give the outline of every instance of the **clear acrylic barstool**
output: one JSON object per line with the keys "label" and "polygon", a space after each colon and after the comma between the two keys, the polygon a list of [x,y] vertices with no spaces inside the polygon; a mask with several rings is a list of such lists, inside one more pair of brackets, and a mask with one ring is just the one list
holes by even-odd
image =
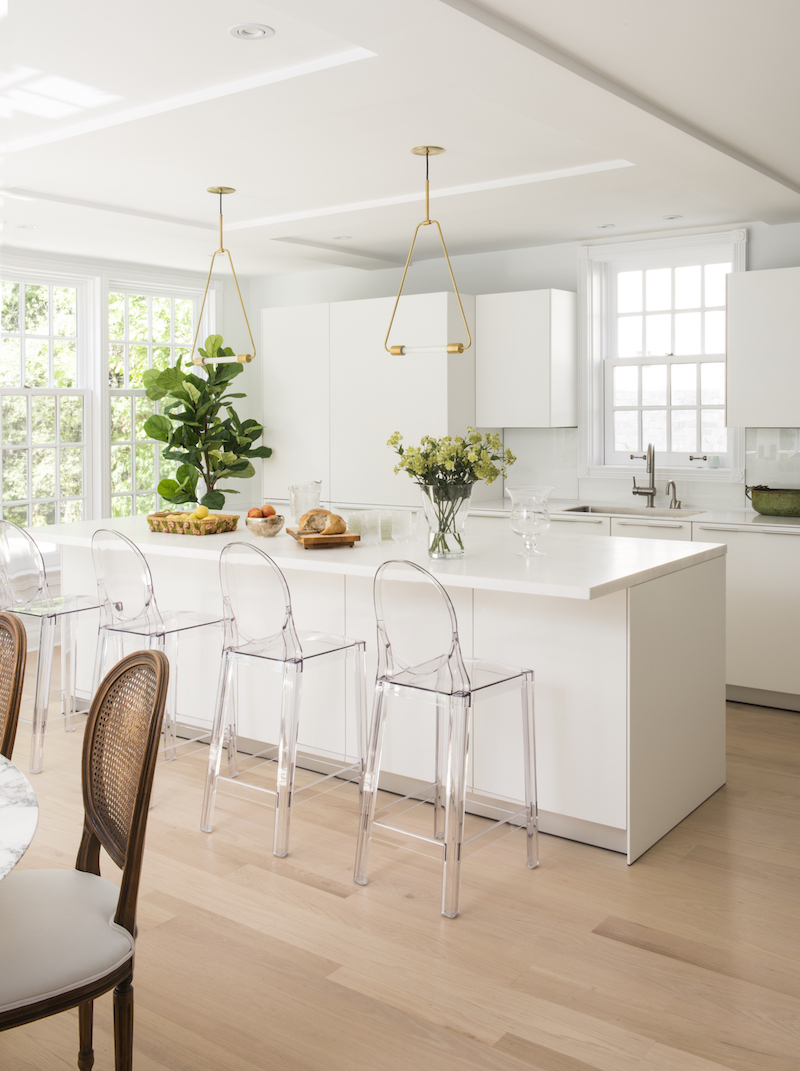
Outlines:
{"label": "clear acrylic barstool", "polygon": [[[239,772],[237,760],[236,664],[243,659],[255,659],[282,671],[282,696],[280,718],[279,743],[251,757],[277,763],[276,790],[249,783],[248,788],[275,796],[273,854],[282,858],[288,854],[291,814],[295,796],[335,777],[361,783],[366,732],[366,669],[365,642],[320,632],[298,631],[294,624],[290,593],[284,574],[268,554],[249,544],[239,542],[226,545],[220,557],[220,574],[225,620],[225,635],[201,824],[202,831],[211,832],[218,781],[245,783]],[[352,660],[359,759],[355,762],[324,760],[334,770],[295,790],[295,777],[302,680],[306,668],[335,658]],[[228,765],[220,772],[223,749],[227,750]]]}
{"label": "clear acrylic barstool", "polygon": [[[462,657],[455,611],[451,599],[439,581],[425,569],[409,561],[396,560],[384,563],[376,572],[373,591],[378,633],[378,667],[362,796],[354,879],[357,884],[366,885],[370,841],[374,827],[386,828],[437,846],[443,851],[442,914],[452,919],[458,915],[462,846],[509,821],[526,827],[527,867],[534,868],[539,864],[532,670]],[[507,814],[482,831],[465,840],[464,833],[470,712],[476,699],[514,689],[520,690],[525,807]],[[427,787],[375,811],[388,700],[394,698],[429,698],[436,707],[435,781]],[[382,811],[395,810],[408,801],[407,811],[433,802],[433,838],[380,819]]]}
{"label": "clear acrylic barstool", "polygon": [[187,611],[161,612],[156,602],[151,571],[143,553],[129,538],[115,531],[100,529],[94,533],[91,544],[101,615],[94,669],[93,690],[95,694],[105,673],[110,645],[114,664],[123,658],[124,637],[132,637],[139,647],[161,649],[166,655],[171,666],[164,720],[164,759],[169,762],[177,757],[177,748],[208,738],[208,729],[177,744],[177,703],[178,643],[181,633],[205,627],[222,625],[222,617]]}
{"label": "clear acrylic barstool", "polygon": [[37,660],[30,760],[30,773],[42,772],[56,628],[61,625],[61,708],[66,732],[75,729],[75,615],[82,611],[98,608],[98,600],[81,596],[52,596],[48,586],[44,561],[39,547],[27,531],[10,521],[0,520],[0,609],[39,620],[39,647]]}

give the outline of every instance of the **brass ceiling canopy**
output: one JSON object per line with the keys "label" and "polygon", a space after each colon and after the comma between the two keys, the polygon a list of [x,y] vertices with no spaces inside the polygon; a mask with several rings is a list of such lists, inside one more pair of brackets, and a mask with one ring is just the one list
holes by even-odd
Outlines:
{"label": "brass ceiling canopy", "polygon": [[[430,219],[429,200],[429,158],[445,151],[443,147],[426,145],[412,148],[412,154],[426,157],[425,199],[426,218],[416,227],[406,262],[400,286],[384,342],[384,349],[393,356],[400,356],[410,353],[433,352],[462,353],[471,346],[472,340],[459,293],[450,262],[441,227],[438,221]],[[420,227],[432,224],[436,225],[466,332],[468,340],[466,344],[460,343],[447,343],[445,347],[439,346],[421,346],[409,347],[401,345],[388,346],[388,341],[416,241]]]}
{"label": "brass ceiling canopy", "polygon": [[[197,325],[190,357],[193,364],[198,365],[205,365],[219,363],[231,363],[235,360],[240,363],[250,363],[256,355],[256,350],[238,282],[232,258],[230,252],[224,248],[223,239],[223,222],[222,199],[223,195],[232,194],[236,192],[235,188],[224,186],[213,186],[207,188],[207,192],[219,196],[219,248],[213,252],[200,309],[197,320]],[[226,357],[204,358],[195,354],[203,315],[215,259],[218,254],[227,255],[229,260],[240,304],[250,340],[252,352],[238,355],[234,358]]]}

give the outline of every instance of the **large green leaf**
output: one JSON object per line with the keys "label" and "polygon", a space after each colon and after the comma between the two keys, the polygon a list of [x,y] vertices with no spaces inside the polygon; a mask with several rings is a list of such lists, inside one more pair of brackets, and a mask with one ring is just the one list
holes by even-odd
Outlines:
{"label": "large green leaf", "polygon": [[241,459],[245,464],[239,464],[234,467],[231,466],[217,470],[216,474],[217,478],[247,478],[252,476],[256,473],[253,465],[245,459]]}
{"label": "large green leaf", "polygon": [[200,504],[204,505],[210,509],[221,509],[224,505],[225,499],[223,493],[216,491],[205,492],[200,501]]}
{"label": "large green leaf", "polygon": [[272,448],[261,446],[248,450],[245,454],[240,455],[249,458],[269,458],[272,454]]}
{"label": "large green leaf", "polygon": [[178,490],[179,484],[174,480],[165,478],[160,481],[157,488],[157,491],[160,496],[166,499],[170,499]]}
{"label": "large green leaf", "polygon": [[222,335],[214,334],[207,337],[204,344],[204,351],[203,355],[209,357],[213,357],[217,355],[217,353],[223,342]]}
{"label": "large green leaf", "polygon": [[181,386],[186,378],[183,372],[177,367],[170,367],[159,373],[155,382],[158,387],[169,392],[173,392]]}
{"label": "large green leaf", "polygon": [[153,439],[168,443],[172,429],[172,424],[168,417],[160,414],[155,414],[146,421],[143,429],[147,437]]}
{"label": "large green leaf", "polygon": [[199,476],[198,470],[193,466],[183,464],[177,469],[176,476],[181,485],[191,487],[193,490],[197,484]]}

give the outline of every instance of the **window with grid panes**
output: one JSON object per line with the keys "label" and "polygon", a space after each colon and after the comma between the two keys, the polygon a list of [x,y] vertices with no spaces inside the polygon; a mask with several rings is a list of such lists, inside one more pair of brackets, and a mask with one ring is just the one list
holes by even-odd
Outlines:
{"label": "window with grid panes", "polygon": [[160,293],[117,290],[109,293],[108,306],[110,424],[111,436],[110,480],[112,517],[150,513],[161,505],[156,489],[161,478],[174,477],[176,465],[162,459],[159,445],[145,435],[143,427],[149,416],[158,411],[158,405],[146,397],[142,376],[148,368],[164,369],[175,363],[179,355],[189,358],[195,313],[195,299]]}
{"label": "window with grid panes", "polygon": [[732,269],[731,261],[688,259],[686,263],[663,267],[637,268],[616,265],[610,279],[610,353],[605,362],[606,424],[605,434],[606,464],[629,462],[631,453],[640,454],[652,442],[662,464],[691,465],[703,456],[717,456],[721,467],[730,465],[728,436],[725,424],[725,315],[726,276]]}
{"label": "window with grid panes", "polygon": [[1,281],[0,361],[0,503],[3,518],[25,526],[80,520],[89,515],[89,444],[90,391],[80,388],[78,286],[28,281],[23,277]]}

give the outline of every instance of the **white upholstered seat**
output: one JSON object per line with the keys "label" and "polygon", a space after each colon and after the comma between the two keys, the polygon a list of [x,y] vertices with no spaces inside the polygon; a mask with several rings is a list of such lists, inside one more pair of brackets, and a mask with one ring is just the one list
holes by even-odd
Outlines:
{"label": "white upholstered seat", "polygon": [[0,884],[0,1011],[5,1011],[67,992],[96,981],[131,959],[134,951],[134,937],[113,921],[119,896],[119,888],[99,876],[75,870],[31,870],[11,872]]}

